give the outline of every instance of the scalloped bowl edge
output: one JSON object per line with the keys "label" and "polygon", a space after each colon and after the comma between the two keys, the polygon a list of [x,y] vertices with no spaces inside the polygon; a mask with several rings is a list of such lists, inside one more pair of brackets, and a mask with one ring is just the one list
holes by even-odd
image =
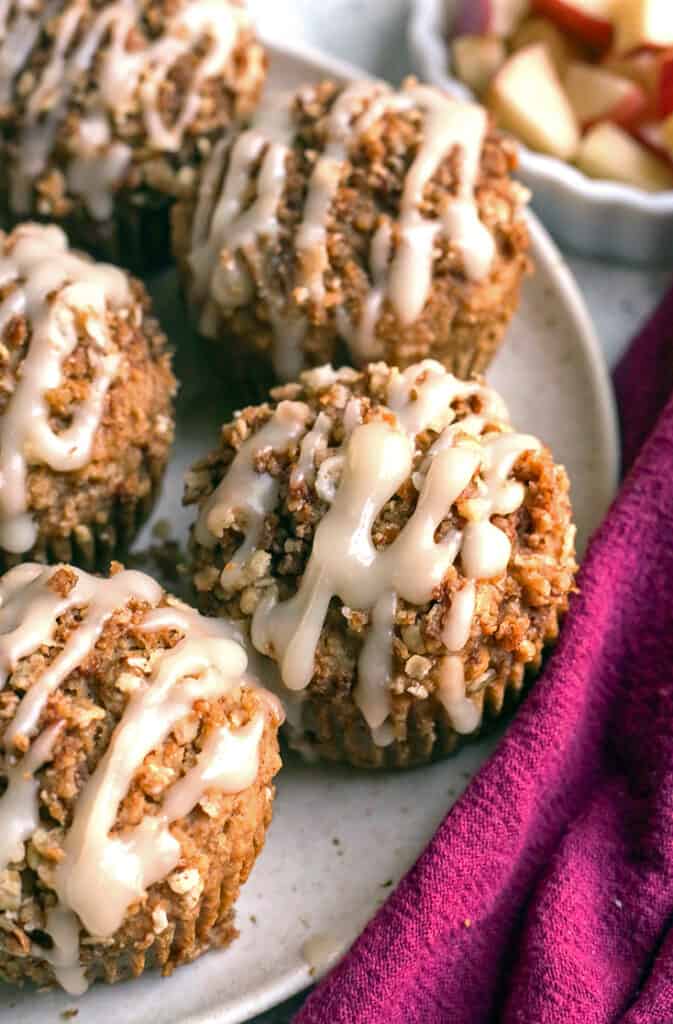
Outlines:
{"label": "scalloped bowl edge", "polygon": [[[534,207],[548,228],[560,243],[582,255],[612,259],[634,264],[647,265],[673,262],[673,191],[657,194],[650,194],[636,188],[618,183],[591,179],[572,166],[552,157],[534,152],[519,143],[519,178],[532,190]],[[461,98],[475,99],[471,91],[450,75],[450,52],[441,29],[452,6],[452,0],[412,0],[408,31],[408,43],[415,69],[422,78]]]}

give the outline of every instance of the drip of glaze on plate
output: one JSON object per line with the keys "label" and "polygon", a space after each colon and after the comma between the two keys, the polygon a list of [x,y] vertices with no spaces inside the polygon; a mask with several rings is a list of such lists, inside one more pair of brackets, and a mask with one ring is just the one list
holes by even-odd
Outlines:
{"label": "drip of glaze on plate", "polygon": [[[326,466],[336,460],[328,510],[315,531],[311,555],[295,596],[280,603],[273,588],[259,602],[252,621],[252,641],[256,648],[279,663],[282,681],[292,692],[304,690],[313,676],[314,658],[330,602],[335,595],[347,606],[370,612],[370,627],[361,651],[355,698],[378,743],[391,742],[389,677],[397,598],[420,605],[430,601],[453,563],[460,557],[464,580],[444,623],[444,639],[451,658],[468,642],[476,598],[476,583],[505,573],[510,558],[510,540],[491,520],[491,516],[512,514],[525,499],[524,486],[508,478],[520,454],[541,447],[536,437],[511,432],[502,399],[479,383],[460,381],[429,359],[402,372],[394,370],[388,386],[388,404],[395,421],[376,420],[356,425],[337,453],[324,459],[316,480],[316,489]],[[261,431],[243,443],[228,474],[203,508],[197,526],[197,538],[211,545],[236,516],[253,525],[242,546],[248,558],[266,516],[277,502],[277,483],[253,468]],[[415,511],[393,543],[381,550],[374,547],[372,526],[384,506],[410,477],[420,492]],[[471,731],[463,699],[457,697],[454,662],[448,664],[437,689],[457,731]],[[436,542],[435,533],[457,499],[474,480],[477,496],[460,504],[468,524]],[[308,406],[292,402],[292,445],[308,435]],[[417,435],[431,428],[439,435],[414,474]],[[455,420],[454,401],[477,395],[482,413]],[[254,496],[262,491],[268,497],[260,523],[260,504]],[[264,446],[281,454],[277,435],[273,443],[264,439]]]}
{"label": "drip of glaze on plate", "polygon": [[[44,464],[57,472],[72,472],[85,466],[91,458],[94,439],[102,417],[106,395],[119,367],[120,355],[106,327],[107,308],[122,309],[132,300],[126,275],[114,267],[93,262],[68,250],[66,235],[55,226],[25,224],[8,236],[0,235],[0,286],[7,294],[0,304],[0,337],[15,316],[25,316],[31,333],[17,382],[0,421],[0,547],[17,554],[27,551],[34,545],[38,530],[28,510],[27,475],[28,464]],[[89,363],[94,370],[88,396],[75,409],[70,426],[59,431],[52,427],[45,393],[61,384],[63,364],[74,351],[81,336],[87,338]]]}
{"label": "drip of glaze on plate", "polygon": [[[187,130],[200,111],[200,90],[207,80],[225,72],[242,26],[248,23],[243,9],[219,0],[187,0],[166,23],[156,40],[146,37],[143,26],[144,8],[140,0],[117,0],[94,9],[84,0],[75,0],[65,7],[55,1],[35,8],[23,0],[7,0],[0,8],[0,103],[11,103],[15,80],[27,64],[46,24],[56,24],[49,58],[37,74],[37,82],[26,103],[19,129],[18,151],[11,170],[11,206],[14,213],[22,214],[29,210],[33,185],[47,167],[66,117],[73,86],[83,75],[92,73],[95,65],[97,95],[77,134],[69,143],[73,155],[65,173],[71,193],[82,197],[92,217],[104,220],[111,215],[114,190],[124,179],[133,153],[129,144],[110,142],[110,127],[115,118],[125,117],[137,102],[150,147],[157,152],[178,153]],[[170,125],[161,109],[161,93],[174,67],[205,40],[209,41],[193,72],[182,106]],[[144,38],[144,45],[129,50],[129,36]]]}
{"label": "drip of glaze on plate", "polygon": [[[479,217],[474,194],[488,117],[481,107],[456,100],[435,89],[409,82],[397,93],[381,83],[361,82],[346,87],[337,97],[326,118],[324,147],[311,172],[301,221],[295,235],[297,262],[295,286],[316,304],[323,300],[329,261],[327,244],[330,213],[341,182],[348,176],[350,148],[389,113],[422,113],[422,142],[405,179],[397,223],[383,215],[372,237],[369,259],[372,284],[355,324],[342,307],[336,311],[336,324],[359,364],[379,356],[375,329],[387,299],[404,327],[419,318],[430,292],[436,242],[443,235],[460,250],[466,275],[474,281],[488,276],[495,252],[494,238]],[[193,295],[204,306],[200,326],[205,335],[217,336],[217,308],[227,311],[249,302],[254,290],[249,268],[255,269],[265,285],[275,339],[274,364],[277,375],[288,380],[302,368],[301,343],[308,324],[297,312],[290,317],[276,301],[256,245],[261,237],[273,242],[279,231],[278,215],[287,180],[287,161],[294,136],[291,112],[291,95],[264,106],[249,129],[239,137],[229,155],[225,140],[215,150],[202,184],[192,235],[190,263],[194,276]],[[458,195],[444,197],[438,219],[429,220],[420,213],[426,186],[456,145],[462,156]],[[246,209],[245,201],[252,187],[255,198]]]}
{"label": "drip of glaze on plate", "polygon": [[342,956],[348,943],[343,938],[331,933],[317,933],[304,942],[301,949],[302,956],[309,969],[309,973],[314,980],[320,977]]}
{"label": "drip of glaze on plate", "polygon": [[34,945],[32,955],[48,960],[58,981],[72,994],[81,994],[88,984],[79,961],[79,926],[98,939],[110,938],[121,925],[129,905],[143,898],[147,888],[173,871],[180,857],[180,845],[170,831],[171,823],[189,813],[211,788],[227,793],[238,793],[253,783],[258,771],[259,748],[266,712],[278,716],[276,701],[262,690],[264,709],[239,729],[227,725],[211,730],[193,767],[165,792],[161,809],[120,834],[110,835],[120,806],[144,757],[161,744],[197,701],[217,699],[245,684],[246,654],[225,621],[205,618],[177,601],[157,607],[164,597],[161,587],[141,572],[122,571],[106,580],[69,568],[74,578],[67,593],[52,577],[64,569],[25,563],[0,578],[0,661],[4,684],[21,659],[53,644],[59,620],[68,610],[82,609],[82,620],[75,625],[62,648],[19,702],[15,718],[5,734],[7,788],[0,800],[0,869],[23,857],[23,845],[39,826],[36,771],[51,759],[63,723],[52,724],[36,736],[20,761],[13,754],[15,738],[33,736],[50,693],[89,658],[109,618],[132,601],[150,605],[138,627],[141,631],[171,630],[183,634],[174,647],[154,652],[114,731],[106,752],[78,797],[73,820],[64,842],[64,857],[55,871],[56,907],[48,912],[45,929],[54,943],[49,951]]}

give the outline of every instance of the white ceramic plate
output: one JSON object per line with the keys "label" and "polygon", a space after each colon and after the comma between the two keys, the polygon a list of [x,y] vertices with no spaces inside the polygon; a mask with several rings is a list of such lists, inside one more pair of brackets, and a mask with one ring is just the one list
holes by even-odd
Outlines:
{"label": "white ceramic plate", "polygon": [[[274,821],[266,846],[238,903],[239,940],[228,950],[209,954],[163,981],[155,973],[114,987],[95,986],[77,1003],[79,1024],[236,1024],[266,1009],[309,984],[350,943],[419,854],[448,809],[497,740],[491,738],[464,751],[454,759],[405,774],[373,775],[337,767],[309,766],[289,755],[279,779]],[[582,544],[601,518],[615,489],[617,470],[617,434],[610,388],[599,347],[578,291],[556,248],[533,216],[530,222],[537,273],[525,285],[522,306],[490,377],[505,395],[517,425],[546,439],[569,470]],[[168,519],[177,538],[184,539],[192,515],[180,507],[183,469],[215,443],[217,427],[231,413],[232,401],[207,369],[207,356],[190,336],[180,305],[173,272],[152,283],[158,313],[174,341],[179,343],[176,368],[183,383],[179,402],[177,447],[155,519]],[[0,991],[0,1024],[53,1024],[74,1001],[60,992],[36,993],[4,988]],[[353,70],[306,52],[272,51],[271,86],[292,85],[321,76],[342,77]],[[140,547],[150,542],[150,525],[139,540]]]}
{"label": "white ceramic plate", "polygon": [[[568,163],[533,151],[520,144],[520,177],[533,191],[535,206],[546,224],[560,242],[580,254],[605,258],[614,258],[633,264],[670,263],[673,252],[673,190],[653,194],[622,183],[592,179]],[[473,94],[450,73],[451,54],[444,31],[456,7],[456,0],[412,0],[412,12],[409,20],[408,41],[415,69],[421,77],[459,96],[468,97]]]}

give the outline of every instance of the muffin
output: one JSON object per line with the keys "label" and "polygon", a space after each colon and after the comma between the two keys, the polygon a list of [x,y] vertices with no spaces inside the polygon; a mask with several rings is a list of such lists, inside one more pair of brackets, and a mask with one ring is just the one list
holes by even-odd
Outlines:
{"label": "muffin", "polygon": [[144,286],[115,267],[94,262],[70,249],[61,228],[28,223],[0,236],[0,567],[2,571],[21,560],[74,561],[84,567],[98,566],[127,546],[150,507],[160,484],[173,436],[172,402],[176,387],[165,337],[152,315]]}
{"label": "muffin", "polygon": [[9,224],[28,217],[60,222],[76,245],[141,273],[169,262],[169,207],[181,189],[188,188],[195,170],[208,151],[213,137],[253,110],[266,77],[266,57],[253,32],[246,12],[236,0],[58,0],[53,4],[38,0],[31,4],[6,3],[0,16],[2,35],[0,52],[0,205]]}
{"label": "muffin", "polygon": [[526,678],[539,670],[544,648],[556,639],[576,572],[568,478],[537,438],[513,431],[502,399],[477,380],[462,382],[428,359],[403,371],[379,362],[362,371],[324,367],[303,372],[298,381],[272,391],[270,402],[246,409],[222,429],[220,446],[189,472],[185,500],[199,509],[192,534],[193,574],[203,610],[243,621],[256,648],[278,663],[295,742],[325,758],[373,768],[412,766],[453,752],[462,737],[473,736],[521,696]]}
{"label": "muffin", "polygon": [[226,945],[235,937],[234,904],[264,842],[272,811],[273,778],[279,767],[277,736],[280,711],[276,700],[246,677],[246,654],[226,622],[205,619],[169,595],[148,576],[114,565],[111,577],[99,578],[68,566],[47,567],[25,562],[0,578],[0,647],[6,679],[1,693],[0,738],[3,745],[0,860],[0,977],[11,983],[61,984],[70,994],[80,994],[96,978],[112,982],[158,965],[165,975],[209,949]]}
{"label": "muffin", "polygon": [[302,368],[333,361],[361,367],[378,358],[403,367],[430,355],[460,377],[483,371],[491,359],[517,305],[522,277],[528,266],[528,236],[521,210],[527,193],[509,177],[516,163],[514,148],[494,131],[483,108],[456,100],[435,88],[407,80],[399,92],[372,80],[340,87],[328,82],[271,98],[260,107],[248,130],[221,138],[200,175],[198,188],[173,208],[174,248],[191,309],[202,333],[223,346],[222,361],[252,381],[295,378]]}

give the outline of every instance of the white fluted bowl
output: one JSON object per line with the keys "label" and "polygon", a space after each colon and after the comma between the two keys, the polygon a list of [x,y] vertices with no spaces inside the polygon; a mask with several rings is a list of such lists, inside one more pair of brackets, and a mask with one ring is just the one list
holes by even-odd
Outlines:
{"label": "white fluted bowl", "polygon": [[[673,191],[653,194],[619,183],[591,179],[574,167],[558,159],[537,153],[520,144],[519,178],[533,191],[533,205],[547,227],[560,243],[583,255],[614,259],[633,264],[673,263]],[[445,30],[454,12],[457,0],[412,0],[408,36],[410,50],[418,76],[458,96],[474,98],[469,89],[451,75],[451,54]]]}

